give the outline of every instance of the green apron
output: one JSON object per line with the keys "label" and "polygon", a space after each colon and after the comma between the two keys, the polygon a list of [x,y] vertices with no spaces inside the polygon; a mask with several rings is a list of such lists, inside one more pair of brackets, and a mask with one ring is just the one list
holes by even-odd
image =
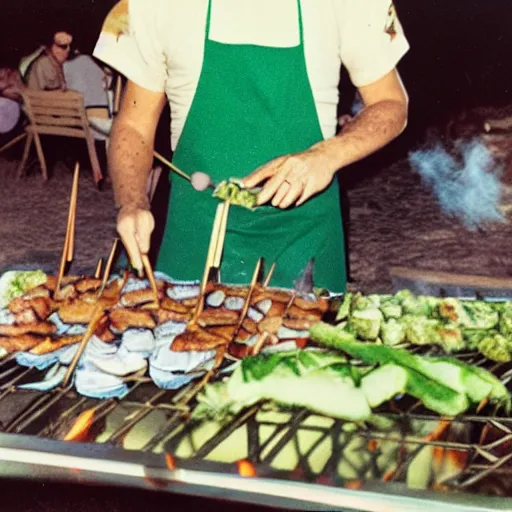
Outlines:
{"label": "green apron", "polygon": [[[201,171],[208,173],[216,183],[229,178],[242,178],[263,164],[279,156],[303,151],[323,139],[306,67],[300,0],[297,1],[301,43],[297,47],[283,48],[218,43],[209,39],[212,0],[209,0],[207,18],[203,65],[196,93],[174,156],[174,164],[188,172]],[[301,206],[283,210],[267,205],[254,211],[231,206],[221,268],[222,282],[234,284],[246,284],[250,282],[258,258],[263,257],[268,267],[274,262],[278,263],[271,285],[291,288],[311,258],[315,258],[315,285],[336,292],[343,292],[346,286],[345,263],[339,192],[336,179],[326,190]],[[173,176],[166,228],[156,267],[176,279],[195,280],[202,278],[214,216],[218,200],[211,197],[211,191],[197,192],[184,179]]]}

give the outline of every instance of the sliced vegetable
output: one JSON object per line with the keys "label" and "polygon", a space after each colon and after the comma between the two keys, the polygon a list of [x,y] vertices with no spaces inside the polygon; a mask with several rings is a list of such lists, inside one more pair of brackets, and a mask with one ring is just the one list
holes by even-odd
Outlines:
{"label": "sliced vegetable", "polygon": [[500,402],[508,408],[510,404],[510,395],[501,382],[489,372],[477,367],[466,365],[455,359],[439,358],[427,358],[410,354],[405,350],[397,349],[387,346],[356,342],[350,339],[334,327],[324,323],[317,323],[309,330],[312,339],[325,346],[340,350],[367,364],[382,365],[393,363],[407,371],[407,393],[421,400],[426,407],[446,416],[455,416],[467,410],[471,402],[479,402],[485,398]]}
{"label": "sliced vegetable", "polygon": [[346,359],[337,354],[313,351],[296,351],[291,352],[245,358],[226,382],[209,385],[198,398],[200,403],[193,417],[213,417],[217,419],[237,413],[244,408],[263,400],[272,400],[282,405],[305,407],[313,411],[333,417],[355,421],[362,421],[370,417],[371,410],[362,388],[358,387],[359,379],[358,370],[346,364]]}
{"label": "sliced vegetable", "polygon": [[357,310],[352,313],[349,322],[349,326],[351,330],[361,338],[367,340],[375,340],[379,335],[383,319],[383,315],[378,308]]}

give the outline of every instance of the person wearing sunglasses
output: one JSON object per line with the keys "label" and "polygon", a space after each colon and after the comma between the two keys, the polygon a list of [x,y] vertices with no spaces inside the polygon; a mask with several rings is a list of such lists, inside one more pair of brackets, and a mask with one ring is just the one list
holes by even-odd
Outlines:
{"label": "person wearing sunglasses", "polygon": [[69,58],[73,39],[72,35],[64,31],[60,31],[55,33],[50,43],[41,54],[31,65],[27,75],[27,84],[30,89],[41,90],[66,90],[66,82],[63,67],[64,62]]}

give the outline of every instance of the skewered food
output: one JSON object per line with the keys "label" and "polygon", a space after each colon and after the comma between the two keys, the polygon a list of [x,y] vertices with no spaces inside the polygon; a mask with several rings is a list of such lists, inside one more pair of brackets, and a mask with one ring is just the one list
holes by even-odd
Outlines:
{"label": "skewered food", "polygon": [[229,201],[230,204],[244,207],[248,209],[253,210],[257,205],[257,201],[258,189],[251,190],[243,188],[237,180],[221,181],[214,189],[213,196],[224,201]]}
{"label": "skewered food", "polygon": [[[45,368],[53,364],[69,364],[68,359],[80,342],[99,299],[105,312],[95,331],[94,342],[83,361],[101,361],[92,368],[79,365],[81,391],[92,396],[115,396],[128,390],[124,382],[105,380],[101,375],[111,372],[111,376],[121,378],[123,361],[131,363],[126,368],[144,371],[141,359],[149,361],[149,375],[164,388],[174,389],[212,368],[218,350],[243,359],[241,368],[257,368],[259,360],[249,357],[262,350],[264,359],[270,350],[288,351],[303,347],[307,344],[309,328],[316,333],[325,313],[332,309],[332,301],[287,290],[265,288],[257,284],[245,309],[249,287],[208,283],[203,308],[195,323],[189,323],[198,301],[199,287],[197,283],[174,283],[165,276],[157,275],[159,308],[154,310],[154,294],[147,281],[128,276],[124,279],[113,278],[98,299],[100,280],[76,276],[64,277],[60,301],[53,301],[54,280],[52,276],[20,297],[12,300],[0,319],[0,346],[7,352],[20,352],[19,363]],[[347,408],[348,402],[334,409],[334,413],[346,418],[362,418],[381,403],[405,392],[421,399],[425,406],[443,414],[455,414],[466,409],[481,396],[498,400],[482,383],[482,375],[469,374],[451,360],[437,360],[434,367],[422,363],[420,371],[396,349],[384,346],[378,353],[352,353],[344,346],[350,342],[351,352],[360,346],[352,344],[363,339],[372,351],[375,342],[390,345],[435,343],[448,351],[477,347],[483,354],[504,359],[510,355],[509,341],[512,330],[512,308],[507,304],[466,303],[458,300],[414,296],[406,291],[393,295],[346,295],[339,309],[336,333],[345,344],[336,348],[369,366],[365,369],[345,363],[333,368],[317,368],[318,374],[311,375],[302,361],[297,369],[290,358],[280,358],[279,377],[270,374],[257,386],[241,386],[242,390],[260,389],[251,399],[272,399],[286,402],[288,390],[271,391],[290,379],[301,378],[294,385],[301,396],[291,402],[327,414],[330,410],[327,403],[310,404],[306,395],[320,396],[311,389],[334,386],[354,397],[354,409]],[[441,369],[460,379],[453,381],[438,380],[435,374]],[[474,389],[468,393],[460,382],[473,382]],[[127,351],[139,354],[131,359],[124,355]],[[393,357],[381,350],[393,350]],[[301,355],[301,360],[308,361],[308,355]]]}

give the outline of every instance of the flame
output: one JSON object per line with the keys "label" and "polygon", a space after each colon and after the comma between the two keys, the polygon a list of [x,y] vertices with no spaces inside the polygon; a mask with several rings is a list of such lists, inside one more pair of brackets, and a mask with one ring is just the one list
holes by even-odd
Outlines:
{"label": "flame", "polygon": [[344,486],[346,489],[355,490],[360,490],[363,486],[363,481],[361,480],[349,480],[347,481],[346,481]]}
{"label": "flame", "polygon": [[237,468],[240,476],[246,478],[253,478],[257,476],[257,474],[255,466],[250,462],[246,460],[242,460],[237,462]]}
{"label": "flame", "polygon": [[77,419],[74,423],[69,431],[64,437],[64,441],[78,442],[82,442],[86,441],[89,433],[94,421],[95,413],[94,409],[87,409],[80,414]]}
{"label": "flame", "polygon": [[379,444],[375,439],[374,441],[373,439],[368,442],[368,449],[370,452],[374,452],[378,449],[379,445]]}
{"label": "flame", "polygon": [[435,430],[423,438],[426,441],[435,441],[439,440],[444,433],[448,430],[451,425],[451,421],[444,420],[439,422],[438,426],[434,429]]}
{"label": "flame", "polygon": [[383,482],[388,482],[392,480],[395,476],[397,473],[397,469],[394,469],[387,471],[384,475],[382,479]]}
{"label": "flame", "polygon": [[165,455],[165,459],[167,467],[172,471],[175,471],[176,469],[176,463],[174,457],[170,454],[166,453]]}

